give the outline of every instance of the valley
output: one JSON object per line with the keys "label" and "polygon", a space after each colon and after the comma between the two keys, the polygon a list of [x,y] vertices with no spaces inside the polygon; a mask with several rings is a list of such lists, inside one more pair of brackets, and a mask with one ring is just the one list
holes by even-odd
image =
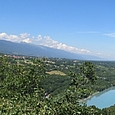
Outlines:
{"label": "valley", "polygon": [[[20,114],[22,106],[26,107],[26,110],[27,108],[29,112],[34,112],[29,109],[34,107],[35,111],[37,111],[37,109],[35,103],[33,103],[36,99],[40,101],[41,100],[46,106],[49,99],[50,103],[57,103],[60,99],[60,101],[64,101],[68,98],[64,96],[68,96],[72,100],[67,104],[76,104],[72,102],[74,102],[78,103],[78,99],[83,99],[88,97],[96,92],[101,92],[110,87],[111,87],[115,86],[115,62],[111,61],[90,61],[92,62],[72,59],[58,58],[41,58],[29,56],[21,56],[13,55],[1,54],[0,59],[0,66],[1,92],[0,107],[1,111],[0,112],[16,112],[15,110],[16,108]],[[81,70],[80,68],[84,66],[83,65],[87,67],[91,66],[90,70],[94,71],[95,69],[96,74],[96,79],[91,78],[85,79],[81,77]],[[95,112],[97,109],[99,113],[105,113],[104,114],[110,109],[114,107],[112,106],[109,108],[105,108],[101,110],[95,107],[95,111],[94,111],[95,115],[97,115]],[[22,100],[26,98],[28,104],[32,103],[32,106],[31,106],[23,105],[26,101]],[[92,107],[90,107],[84,106],[84,112],[85,112],[87,108],[89,112]],[[14,106],[17,102],[19,107],[14,108],[10,109],[11,106]],[[29,96],[31,99],[31,96],[34,96],[33,100],[29,101]],[[74,105],[80,108],[79,109],[81,108],[79,104]],[[22,105],[21,105],[20,101],[24,101]],[[42,108],[38,111],[40,112],[44,108],[40,107]],[[37,94],[39,97],[39,99],[36,98]],[[52,106],[59,106],[54,104],[53,104]],[[48,97],[48,100],[46,100],[45,97]],[[11,100],[13,105],[11,105],[10,103]],[[46,114],[49,111],[45,110]],[[26,113],[28,111],[22,110]],[[84,65],[85,63],[90,65]],[[41,93],[35,93],[36,91]],[[4,109],[4,103],[6,107]],[[92,73],[92,75],[95,74],[95,73]],[[60,98],[63,97],[62,99]]]}

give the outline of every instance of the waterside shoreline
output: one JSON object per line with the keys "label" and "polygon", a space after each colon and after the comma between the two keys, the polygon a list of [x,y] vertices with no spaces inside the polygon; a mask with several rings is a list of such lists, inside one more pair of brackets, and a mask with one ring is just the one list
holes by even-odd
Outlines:
{"label": "waterside shoreline", "polygon": [[85,101],[91,98],[101,92],[98,92],[100,91],[96,92],[86,98],[78,100],[79,103],[85,103]]}

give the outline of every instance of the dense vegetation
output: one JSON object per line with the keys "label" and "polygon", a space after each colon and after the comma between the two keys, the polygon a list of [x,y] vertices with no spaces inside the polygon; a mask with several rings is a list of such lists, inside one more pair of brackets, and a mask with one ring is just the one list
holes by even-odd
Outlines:
{"label": "dense vegetation", "polygon": [[[79,104],[79,100],[80,100],[87,97],[95,92],[104,90],[105,89],[112,86],[115,86],[115,81],[114,77],[115,73],[115,63],[111,62],[85,62],[76,60],[60,59],[55,58],[51,59],[42,59],[33,57],[11,56],[5,56],[1,55],[0,58],[0,114],[3,115],[20,115],[24,114],[29,115],[114,115],[115,113],[115,106],[111,106],[110,108],[101,109],[97,108],[94,106],[87,107],[87,105],[85,104]],[[96,74],[97,71],[97,76]]]}
{"label": "dense vegetation", "polygon": [[[52,94],[56,93],[58,89],[59,92],[61,92],[61,89],[63,93],[63,88],[64,86],[65,88],[69,87],[69,85],[71,82],[70,71],[75,72],[73,73],[78,73],[80,72],[79,68],[84,62],[85,61],[75,60],[62,59],[56,58],[50,58],[52,59],[47,59],[46,64],[46,68],[47,72],[53,73],[49,76],[47,78],[45,83],[43,83],[44,87],[48,88],[49,91],[49,87],[47,87],[47,85],[51,85],[50,86],[52,90],[50,90]],[[110,87],[115,86],[115,62],[107,61],[91,61],[91,63],[95,66],[95,70],[97,75],[97,79],[95,84],[87,84],[87,87],[91,87],[91,91],[92,93],[105,90],[106,89]],[[64,73],[65,75],[52,74],[54,73],[52,72],[56,70],[59,74],[60,71]],[[53,88],[54,86],[55,88],[55,89]],[[63,84],[63,87],[62,86]]]}

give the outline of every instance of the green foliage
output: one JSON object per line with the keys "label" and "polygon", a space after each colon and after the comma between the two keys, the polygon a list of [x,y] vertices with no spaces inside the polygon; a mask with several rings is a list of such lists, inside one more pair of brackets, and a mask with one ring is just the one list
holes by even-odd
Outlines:
{"label": "green foliage", "polygon": [[86,78],[92,82],[95,82],[93,81],[97,80],[96,73],[95,74],[95,69],[94,65],[90,62],[84,62],[82,66],[80,68],[80,72],[82,75],[82,76]]}
{"label": "green foliage", "polygon": [[[43,73],[42,69],[44,69],[43,66],[41,70],[41,66],[39,62],[37,64],[35,59],[34,61],[33,59],[33,63],[30,67],[30,65],[25,65],[13,63],[11,65],[10,63],[6,61],[6,65],[4,62],[4,66],[8,66],[6,68],[2,68],[2,73],[1,78],[3,79],[2,84],[2,92],[4,92],[5,93],[4,96],[8,96],[9,98],[11,94],[11,97],[14,92],[15,94],[16,95],[21,95],[21,96],[23,95],[30,94],[30,95],[34,93],[34,91],[38,90],[39,88],[39,84],[41,75],[43,75]],[[6,95],[6,90],[8,90],[8,95],[7,93]],[[6,59],[3,59],[3,63],[4,61]],[[10,64],[7,64],[8,63]]]}
{"label": "green foliage", "polygon": [[102,111],[103,115],[115,115],[115,105],[111,106],[112,107],[102,109]]}
{"label": "green foliage", "polygon": [[70,86],[71,78],[67,76],[53,75],[48,75],[43,79],[41,81],[41,83],[40,83],[44,90],[45,88],[45,92],[48,92],[46,93],[51,95],[49,96],[55,96],[60,93],[62,92],[62,94],[64,90],[65,90]]}
{"label": "green foliage", "polygon": [[[61,64],[62,59],[61,61],[59,58],[56,62],[56,59],[52,59],[52,61],[47,61],[47,59],[29,58],[23,58],[17,59],[10,57],[5,56],[1,56],[0,59],[0,114],[3,115],[57,115],[107,115],[111,114],[112,115],[115,113],[114,110],[114,106],[101,110],[97,108],[94,106],[87,107],[87,105],[85,104],[81,104],[80,105],[79,100],[87,97],[93,93],[95,91],[92,91],[91,87],[85,87],[88,86],[96,86],[91,84],[95,82],[96,78],[95,68],[94,65],[90,62],[86,62],[81,64],[80,68],[80,72],[78,68],[79,64],[75,62],[74,61],[74,65],[72,60],[68,61],[65,58],[63,64]],[[46,74],[46,71],[50,71],[52,69],[56,69],[65,73],[68,76],[50,75]],[[51,97],[48,98],[46,93],[51,94]],[[68,75],[69,70],[72,70],[72,72]],[[63,72],[63,68],[67,68],[64,70]],[[74,70],[78,72],[76,74]],[[55,93],[55,95],[52,94]]]}

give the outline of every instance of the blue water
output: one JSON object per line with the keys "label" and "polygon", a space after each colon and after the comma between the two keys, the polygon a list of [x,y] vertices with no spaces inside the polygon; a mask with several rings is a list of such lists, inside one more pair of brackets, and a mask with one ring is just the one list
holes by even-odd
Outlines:
{"label": "blue water", "polygon": [[94,105],[99,108],[101,109],[104,108],[109,107],[115,104],[115,87],[111,87],[113,88],[110,88],[106,90],[104,90],[104,91],[97,94],[86,100],[85,101],[88,107],[89,106]]}

